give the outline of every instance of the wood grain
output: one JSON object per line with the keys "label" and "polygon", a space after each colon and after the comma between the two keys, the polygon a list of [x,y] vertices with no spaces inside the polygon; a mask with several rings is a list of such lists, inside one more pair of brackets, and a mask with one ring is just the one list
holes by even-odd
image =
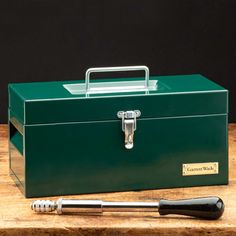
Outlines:
{"label": "wood grain", "polygon": [[216,221],[211,221],[201,220],[185,217],[178,217],[174,216],[162,217],[154,213],[106,213],[101,216],[79,216],[73,215],[39,214],[33,213],[30,208],[31,199],[25,199],[8,174],[8,148],[7,137],[8,133],[6,125],[0,125],[0,235],[30,235],[34,234],[39,235],[103,235],[162,235],[166,236],[173,235],[202,235],[236,235],[236,124],[229,125],[229,153],[230,181],[228,186],[220,186],[184,188],[146,191],[137,191],[114,193],[96,194],[72,196],[68,196],[68,198],[88,199],[100,199],[108,201],[154,201],[160,198],[175,199],[188,198],[202,196],[216,195],[220,197],[224,200],[226,207],[225,212],[222,218]]}

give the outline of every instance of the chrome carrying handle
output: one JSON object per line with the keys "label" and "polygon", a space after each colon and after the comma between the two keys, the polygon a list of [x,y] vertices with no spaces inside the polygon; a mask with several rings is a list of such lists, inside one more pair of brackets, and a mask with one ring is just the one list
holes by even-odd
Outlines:
{"label": "chrome carrying handle", "polygon": [[106,67],[90,68],[86,71],[85,76],[85,91],[87,94],[90,90],[90,75],[91,73],[106,72],[113,72],[130,71],[145,71],[145,81],[144,79],[145,85],[145,87],[148,91],[149,83],[149,68],[146,66],[121,66],[117,67]]}

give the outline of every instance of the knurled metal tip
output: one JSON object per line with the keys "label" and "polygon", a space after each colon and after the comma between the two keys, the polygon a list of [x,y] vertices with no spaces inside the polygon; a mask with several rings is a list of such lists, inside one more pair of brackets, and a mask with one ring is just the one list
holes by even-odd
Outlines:
{"label": "knurled metal tip", "polygon": [[45,200],[37,200],[31,203],[31,209],[36,212],[51,212],[55,210],[57,206],[55,201]]}

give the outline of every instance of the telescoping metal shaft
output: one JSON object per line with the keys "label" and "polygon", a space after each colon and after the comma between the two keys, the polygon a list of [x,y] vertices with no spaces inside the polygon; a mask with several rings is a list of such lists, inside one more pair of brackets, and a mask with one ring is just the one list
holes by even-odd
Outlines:
{"label": "telescoping metal shaft", "polygon": [[184,215],[208,219],[216,219],[220,218],[224,211],[224,204],[222,200],[218,197],[206,197],[202,198],[198,198],[179,200],[165,200],[163,199],[158,202],[109,202],[98,200],[86,200],[64,199],[61,198],[56,201],[46,200],[37,200],[31,203],[31,209],[37,212],[50,212],[55,211],[59,214],[80,213],[89,213],[116,212],[141,212],[145,211],[152,212],[156,212],[158,211],[160,215],[175,214]]}

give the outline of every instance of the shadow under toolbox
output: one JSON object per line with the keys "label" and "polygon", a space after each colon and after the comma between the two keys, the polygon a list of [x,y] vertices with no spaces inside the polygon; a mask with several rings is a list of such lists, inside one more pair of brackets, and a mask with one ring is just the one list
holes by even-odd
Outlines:
{"label": "shadow under toolbox", "polygon": [[[148,67],[143,66],[129,67],[93,68],[86,71],[86,81],[72,81],[29,83],[9,84],[9,123],[10,171],[17,184],[23,191],[26,197],[31,197],[100,192],[134,190],[191,186],[227,184],[228,180],[227,108],[228,94],[227,90],[200,75],[156,76],[149,77]],[[99,80],[90,84],[90,74],[93,72],[118,71],[123,70],[145,70],[145,78],[127,78]]]}

